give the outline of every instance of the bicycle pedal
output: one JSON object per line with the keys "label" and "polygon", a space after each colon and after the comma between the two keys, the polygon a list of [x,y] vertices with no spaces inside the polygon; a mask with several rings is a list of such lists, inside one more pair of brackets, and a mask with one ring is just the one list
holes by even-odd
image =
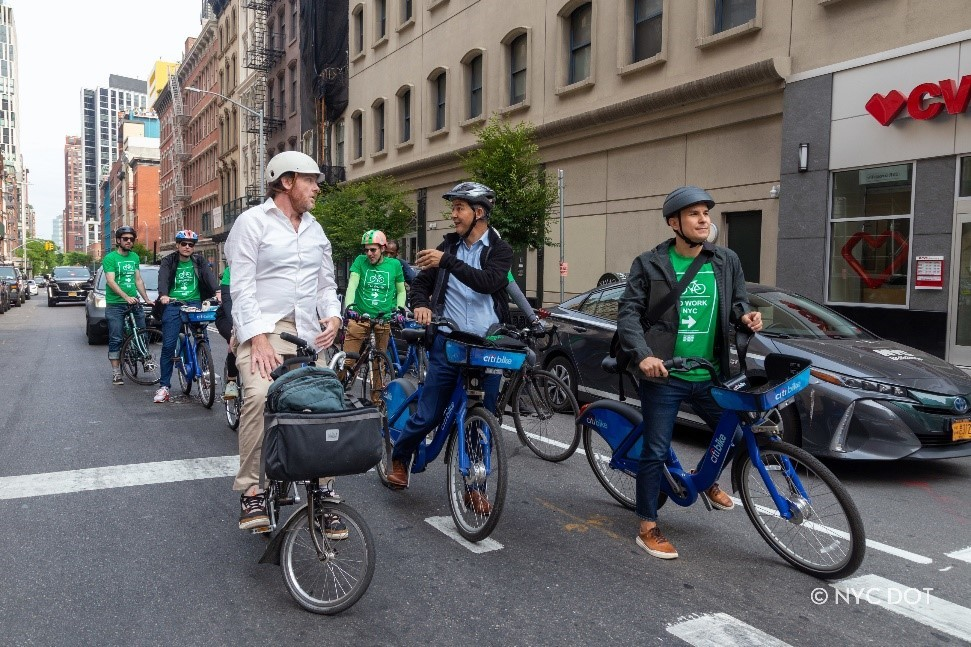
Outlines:
{"label": "bicycle pedal", "polygon": [[266,534],[272,532],[271,526],[267,525],[268,526],[263,526],[250,529],[251,534]]}

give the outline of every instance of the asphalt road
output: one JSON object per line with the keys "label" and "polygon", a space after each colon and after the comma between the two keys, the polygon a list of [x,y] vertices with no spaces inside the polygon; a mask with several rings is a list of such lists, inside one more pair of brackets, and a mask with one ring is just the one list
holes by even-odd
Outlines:
{"label": "asphalt road", "polygon": [[[380,645],[849,645],[954,645],[971,643],[971,516],[966,505],[971,459],[932,463],[830,464],[861,507],[870,544],[864,563],[852,581],[828,584],[791,569],[762,541],[740,507],[725,513],[665,506],[661,525],[682,556],[665,562],[645,555],[633,542],[637,519],[602,491],[582,454],[558,465],[542,462],[507,432],[510,477],[507,504],[487,552],[474,552],[427,521],[448,515],[443,464],[436,462],[403,493],[384,489],[373,474],[339,479],[338,491],[364,515],[375,536],[378,566],[370,589],[356,606],[336,618],[304,613],[288,595],[278,567],[257,564],[267,540],[237,531],[238,497],[230,490],[237,443],[218,406],[211,411],[190,400],[152,404],[153,387],[111,385],[105,346],[88,346],[83,335],[83,306],[48,307],[36,298],[0,317],[0,574],[0,643],[7,645],[256,645],[275,644]],[[708,440],[701,434],[680,430],[677,450],[683,459],[700,456]],[[226,344],[213,334],[217,366],[221,366]],[[836,594],[852,588],[860,597]]]}

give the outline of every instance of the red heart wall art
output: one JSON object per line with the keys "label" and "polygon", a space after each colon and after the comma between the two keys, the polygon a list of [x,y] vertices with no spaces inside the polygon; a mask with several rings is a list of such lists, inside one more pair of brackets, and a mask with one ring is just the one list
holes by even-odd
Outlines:
{"label": "red heart wall art", "polygon": [[[841,255],[847,263],[861,278],[866,286],[871,289],[879,288],[887,281],[894,272],[907,262],[909,249],[908,241],[898,232],[888,230],[878,235],[872,236],[864,232],[857,232],[850,237],[841,249]],[[891,237],[899,244],[899,250],[888,266],[883,269],[881,273],[875,276],[870,274],[861,264],[853,254],[853,250],[861,243],[865,243],[872,249],[877,249],[885,245]]]}

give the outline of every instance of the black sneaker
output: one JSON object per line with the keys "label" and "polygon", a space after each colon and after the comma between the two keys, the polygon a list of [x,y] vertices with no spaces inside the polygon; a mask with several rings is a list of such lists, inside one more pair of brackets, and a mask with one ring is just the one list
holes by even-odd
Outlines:
{"label": "black sneaker", "polygon": [[327,539],[337,541],[347,539],[349,535],[349,531],[338,515],[334,514],[324,514],[324,534]]}
{"label": "black sneaker", "polygon": [[245,493],[241,495],[241,513],[238,527],[242,530],[250,530],[256,532],[269,532],[269,520],[267,512],[265,492],[252,496],[247,496]]}
{"label": "black sneaker", "polygon": [[124,383],[121,371],[113,372],[112,385],[123,385]]}

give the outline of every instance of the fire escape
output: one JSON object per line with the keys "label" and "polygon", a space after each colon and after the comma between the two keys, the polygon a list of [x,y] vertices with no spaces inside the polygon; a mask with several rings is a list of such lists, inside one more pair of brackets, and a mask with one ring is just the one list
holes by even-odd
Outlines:
{"label": "fire escape", "polygon": [[[264,141],[259,141],[260,121],[257,115],[247,113],[245,131],[251,135],[248,146],[250,153],[249,157],[250,169],[249,177],[255,180],[260,176],[258,147],[266,147],[265,137],[284,126],[284,120],[267,112],[267,73],[283,58],[285,51],[277,48],[275,40],[267,30],[267,17],[277,0],[243,0],[243,7],[254,10],[254,19],[250,29],[249,44],[243,67],[256,70],[256,77],[246,94],[243,103],[255,111],[264,110],[263,129]],[[262,200],[259,184],[251,184],[246,187],[247,197]]]}
{"label": "fire escape", "polygon": [[175,232],[186,228],[185,217],[185,209],[191,198],[191,188],[185,182],[184,164],[190,158],[190,153],[185,144],[185,127],[190,117],[185,111],[177,72],[169,77],[169,85],[172,98],[172,109],[170,113],[170,124],[173,136],[172,145],[169,150],[170,160],[174,181]]}

